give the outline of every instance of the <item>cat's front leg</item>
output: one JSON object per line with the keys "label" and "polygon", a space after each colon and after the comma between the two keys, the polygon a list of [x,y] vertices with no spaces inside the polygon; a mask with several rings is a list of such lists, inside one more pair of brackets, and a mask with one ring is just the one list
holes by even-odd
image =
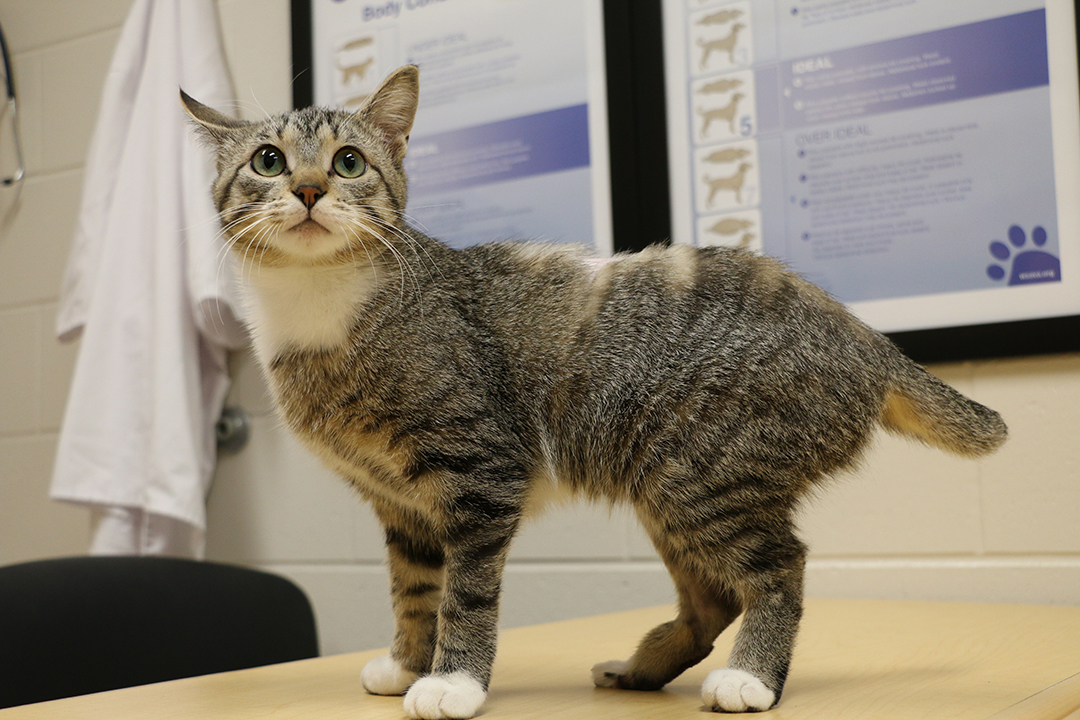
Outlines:
{"label": "cat's front leg", "polygon": [[438,609],[441,599],[444,574],[444,551],[430,525],[413,514],[385,506],[376,505],[376,511],[383,523],[388,556],[392,604],[395,617],[395,635],[390,655],[377,658],[366,665],[361,674],[361,682],[369,693],[381,695],[402,695],[422,675],[431,670]]}
{"label": "cat's front leg", "polygon": [[459,499],[466,506],[468,519],[455,523],[447,533],[446,554],[446,582],[439,612],[438,630],[432,674],[416,681],[406,694],[405,709],[410,717],[437,720],[444,718],[471,718],[479,712],[485,701],[496,649],[498,601],[503,570],[509,545],[519,520],[519,508],[475,495]]}

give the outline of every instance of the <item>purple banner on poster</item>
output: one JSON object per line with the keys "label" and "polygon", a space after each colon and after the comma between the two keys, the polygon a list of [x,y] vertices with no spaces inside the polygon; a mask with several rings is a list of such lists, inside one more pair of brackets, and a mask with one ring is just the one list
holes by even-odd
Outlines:
{"label": "purple banner on poster", "polygon": [[410,189],[415,194],[448,191],[586,166],[590,163],[587,105],[582,104],[535,114],[423,137],[412,137],[405,166],[411,180]]}
{"label": "purple banner on poster", "polygon": [[1047,85],[1049,81],[1045,10],[1041,9],[990,20],[795,60],[780,67],[785,129],[908,109]]}

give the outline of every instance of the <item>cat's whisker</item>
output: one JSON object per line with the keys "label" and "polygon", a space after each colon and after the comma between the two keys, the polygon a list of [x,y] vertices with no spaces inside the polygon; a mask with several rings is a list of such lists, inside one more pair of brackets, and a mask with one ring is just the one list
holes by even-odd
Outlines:
{"label": "cat's whisker", "polygon": [[[364,223],[373,219],[370,214],[360,218],[353,218],[352,223],[361,229],[369,236],[374,238],[393,255],[398,266],[399,286],[399,306],[404,303],[405,285],[405,271],[408,266],[400,252],[379,233]],[[412,268],[408,268],[412,276],[413,282],[419,292],[419,283]]]}
{"label": "cat's whisker", "polygon": [[359,205],[358,208],[368,211],[361,217],[355,217],[348,219],[351,224],[363,230],[365,234],[375,239],[394,253],[400,265],[403,259],[391,245],[379,230],[385,230],[396,235],[400,235],[401,231],[386,222],[376,214],[377,209],[367,205]]}
{"label": "cat's whisker", "polygon": [[[213,216],[203,221],[192,223],[184,227],[184,231],[201,230],[211,223],[216,226],[216,232],[208,241],[216,246],[215,257],[215,287],[225,287],[228,283],[223,280],[223,275],[231,278],[235,277],[235,273],[226,269],[227,261],[232,247],[235,243],[235,239],[228,234],[229,230],[244,218],[241,218],[227,225],[222,224],[223,213],[215,212]],[[225,326],[226,322],[222,313],[221,303],[219,302],[214,304],[216,309],[216,319],[221,326]],[[184,242],[189,242],[188,233],[185,232]],[[254,205],[258,203],[251,203],[245,205]]]}
{"label": "cat's whisker", "polygon": [[254,254],[255,246],[249,241],[242,244],[243,251],[241,259],[240,272],[240,276],[243,282],[250,283],[254,265]]}
{"label": "cat's whisker", "polygon": [[[419,256],[416,252],[417,247],[423,250],[433,269],[437,270],[442,276],[442,271],[431,256],[429,251],[419,243],[407,232],[391,223],[376,216],[373,218],[379,227],[382,227],[400,239],[411,249],[419,261]],[[363,208],[375,210],[369,206],[362,206]],[[368,218],[373,217],[370,212]]]}
{"label": "cat's whisker", "polygon": [[[230,236],[226,227],[219,225],[219,230],[210,241],[218,244],[215,261],[215,286],[220,288],[230,284],[233,279],[237,279],[237,273],[231,264],[231,260],[236,240],[234,236]],[[221,302],[216,304],[218,322],[223,326],[227,325],[222,313]],[[224,279],[228,278],[228,284]]]}
{"label": "cat's whisker", "polygon": [[219,213],[222,235],[227,234],[234,228],[243,223],[270,216],[271,212],[266,203],[248,203],[244,205],[229,209],[229,213],[235,215],[233,220],[227,220],[224,213]]}
{"label": "cat's whisker", "polygon": [[[242,217],[223,227],[221,235],[228,236],[230,243],[234,244],[240,240],[244,235],[258,224],[269,218],[269,215],[257,215],[253,214]],[[231,231],[246,223],[246,227],[241,228],[238,232],[232,233]]]}
{"label": "cat's whisker", "polygon": [[[264,238],[268,238],[274,234],[277,226],[270,215],[254,218],[252,223],[245,228],[242,234],[246,242],[243,255],[246,267],[241,267],[241,275],[250,278],[257,265],[261,265],[268,247],[268,243],[264,242]],[[249,250],[251,254],[250,266],[247,263]],[[257,262],[256,260],[256,252],[260,252]]]}
{"label": "cat's whisker", "polygon": [[[360,238],[355,238],[356,242],[351,241],[347,243],[350,265],[355,268],[359,267],[356,251],[356,245]],[[378,282],[377,272],[375,270],[372,266],[373,284],[377,286]],[[343,231],[348,240],[349,233],[347,229]]]}
{"label": "cat's whisker", "polygon": [[237,99],[225,105],[237,115],[242,115],[244,110],[258,111],[254,114],[260,115],[264,118],[268,118],[271,116],[256,99],[252,100]]}
{"label": "cat's whisker", "polygon": [[[404,232],[398,228],[378,218],[377,225],[381,225],[390,231],[392,235],[404,241],[406,247],[411,250],[415,259],[419,262],[421,259],[414,246],[411,242],[411,238]],[[422,295],[422,288],[416,268],[410,263],[406,263],[404,257],[399,255],[401,264],[408,269],[418,296]],[[380,236],[380,239],[386,244],[391,247],[392,251],[397,252],[392,243],[384,237]]]}
{"label": "cat's whisker", "polygon": [[270,222],[260,233],[257,238],[261,247],[261,251],[258,264],[261,268],[265,263],[266,253],[271,247],[270,242],[263,242],[263,238],[268,238],[277,235],[280,231],[283,224],[279,221],[270,220]]}
{"label": "cat's whisker", "polygon": [[378,273],[377,266],[367,246],[358,233],[350,227],[346,226],[344,232],[356,241],[349,244],[350,252],[355,267],[356,260],[355,255],[355,246],[358,244],[364,251],[373,274],[373,281],[376,286],[378,285]]}
{"label": "cat's whisker", "polygon": [[257,97],[255,93],[254,88],[252,88],[251,93],[252,99],[262,114],[264,118],[268,118],[272,116],[264,107]]}
{"label": "cat's whisker", "polygon": [[[241,231],[232,236],[233,243],[244,241],[243,261],[240,272],[242,278],[250,278],[250,274],[244,274],[248,271],[247,261],[249,252],[260,243],[262,238],[273,226],[266,223],[272,223],[272,217],[268,213],[256,215],[247,215],[234,223],[233,228],[243,222],[247,222]],[[254,268],[254,256],[250,267]]]}
{"label": "cat's whisker", "polygon": [[[402,231],[370,213],[362,220],[365,222],[372,222],[377,229],[381,229],[387,231],[392,235],[400,239],[407,239],[407,237]],[[370,228],[365,228],[382,243],[388,246],[390,250],[396,252],[391,243],[380,233]]]}
{"label": "cat's whisker", "polygon": [[[399,214],[402,220],[407,222],[425,234],[430,235],[432,234],[429,228],[413,214],[402,211]],[[411,206],[414,210],[434,209],[454,207],[454,203],[432,203],[416,206]]]}

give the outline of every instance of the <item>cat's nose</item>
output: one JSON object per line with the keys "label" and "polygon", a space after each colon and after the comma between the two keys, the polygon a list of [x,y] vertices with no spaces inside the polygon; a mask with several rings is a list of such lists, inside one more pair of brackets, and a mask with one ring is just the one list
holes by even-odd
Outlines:
{"label": "cat's nose", "polygon": [[312,185],[301,185],[294,190],[294,194],[304,203],[309,211],[314,205],[325,193],[322,188]]}

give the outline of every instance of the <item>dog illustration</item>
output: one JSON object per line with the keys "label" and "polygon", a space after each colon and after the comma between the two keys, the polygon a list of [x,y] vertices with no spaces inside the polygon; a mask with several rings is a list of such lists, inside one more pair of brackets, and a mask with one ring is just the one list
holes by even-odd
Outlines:
{"label": "dog illustration", "polygon": [[734,175],[718,178],[712,178],[704,175],[703,179],[709,187],[709,192],[707,204],[710,208],[713,204],[717,193],[721,191],[729,191],[733,192],[736,203],[742,205],[742,191],[745,181],[746,174],[753,166],[747,163],[741,163],[737,171]]}
{"label": "dog illustration", "polygon": [[722,38],[709,41],[704,41],[699,38],[697,43],[703,50],[701,61],[701,69],[705,70],[711,53],[716,52],[727,52],[730,64],[735,65],[735,59],[734,54],[737,43],[739,32],[747,27],[741,23],[736,23],[731,26],[729,34]]}
{"label": "dog illustration", "polygon": [[342,72],[342,84],[349,85],[354,78],[358,82],[363,82],[376,59],[372,57],[360,63],[348,66],[336,65],[337,69]]}
{"label": "dog illustration", "polygon": [[731,134],[735,134],[735,117],[739,103],[745,96],[740,93],[734,93],[727,105],[723,107],[704,110],[698,108],[698,112],[703,119],[703,125],[700,133],[702,137],[706,136],[712,122],[718,120],[727,120],[729,124],[729,129]]}

